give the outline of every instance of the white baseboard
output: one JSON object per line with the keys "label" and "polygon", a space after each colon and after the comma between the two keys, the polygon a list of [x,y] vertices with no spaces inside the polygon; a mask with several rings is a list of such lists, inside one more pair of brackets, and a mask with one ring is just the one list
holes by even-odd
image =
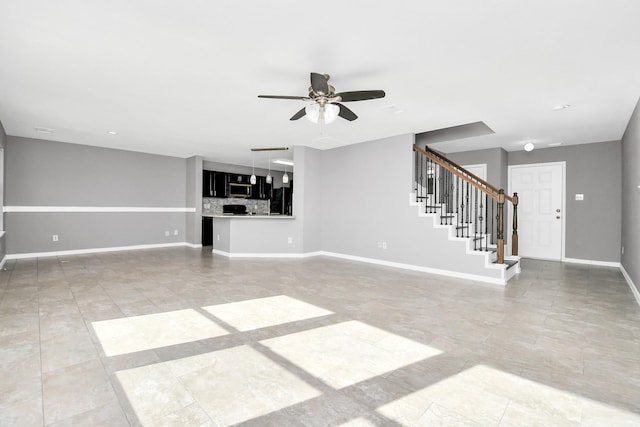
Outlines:
{"label": "white baseboard", "polygon": [[16,254],[7,254],[5,258],[7,260],[32,258],[49,257],[56,256],[77,255],[93,253],[111,252],[120,251],[139,250],[183,246],[195,248],[201,247],[201,245],[196,245],[185,242],[173,242],[175,243],[151,244],[116,247],[96,248],[47,252]]}
{"label": "white baseboard", "polygon": [[198,249],[203,247],[202,244],[193,244],[188,242],[184,242],[184,246],[186,246],[192,248]]}
{"label": "white baseboard", "polygon": [[295,253],[231,253],[215,249],[212,249],[212,253],[230,258],[304,258],[322,255],[322,252]]}
{"label": "white baseboard", "polygon": [[580,264],[585,264],[589,265],[600,266],[620,268],[621,264],[618,262],[611,262],[603,261],[589,260],[570,258],[562,258],[562,262]]}
{"label": "white baseboard", "polygon": [[620,269],[632,292],[639,306],[640,304],[640,292],[638,288],[633,282],[631,278],[624,268],[624,266],[620,265]]}
{"label": "white baseboard", "polygon": [[215,249],[212,249],[212,253],[230,258],[305,258],[319,256],[326,256],[353,261],[373,264],[390,267],[416,271],[469,280],[501,285],[506,285],[506,281],[502,277],[498,278],[494,278],[445,270],[438,269],[394,262],[376,259],[324,251],[319,251],[303,253],[231,253]]}
{"label": "white baseboard", "polygon": [[320,251],[317,255],[322,255],[344,259],[353,261],[369,263],[378,265],[409,270],[422,272],[450,277],[501,285],[506,285],[506,281],[501,278],[494,278],[483,276],[433,268],[413,265],[382,260],[336,253],[332,252]]}

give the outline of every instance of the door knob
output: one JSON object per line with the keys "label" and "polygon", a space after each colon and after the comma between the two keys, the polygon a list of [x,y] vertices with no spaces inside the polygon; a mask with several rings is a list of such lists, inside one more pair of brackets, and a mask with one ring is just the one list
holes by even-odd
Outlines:
{"label": "door knob", "polygon": [[556,211],[558,214],[561,210],[560,209],[556,209]]}
{"label": "door knob", "polygon": [[560,216],[556,216],[556,219],[560,219],[561,217]]}

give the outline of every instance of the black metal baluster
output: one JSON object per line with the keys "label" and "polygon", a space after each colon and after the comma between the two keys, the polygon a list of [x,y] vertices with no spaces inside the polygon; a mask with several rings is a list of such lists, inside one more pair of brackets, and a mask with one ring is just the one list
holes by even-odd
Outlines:
{"label": "black metal baluster", "polygon": [[485,196],[485,211],[484,215],[485,221],[485,251],[488,251],[488,246],[489,242],[488,235],[489,237],[488,222],[488,209],[489,197],[486,193]]}
{"label": "black metal baluster", "polygon": [[478,234],[478,209],[477,192],[477,188],[474,187],[473,192],[472,190],[472,195],[474,199],[474,210],[473,214],[474,230],[474,250],[477,250]]}
{"label": "black metal baluster", "polygon": [[491,200],[491,241],[492,245],[495,244],[495,235],[496,235],[495,231],[494,216],[495,201],[492,197]]}
{"label": "black metal baluster", "polygon": [[455,196],[456,212],[455,210],[456,216],[456,237],[459,237],[459,232],[461,224],[461,219],[459,213],[459,189],[461,180],[457,175],[455,178],[456,185],[455,186]]}

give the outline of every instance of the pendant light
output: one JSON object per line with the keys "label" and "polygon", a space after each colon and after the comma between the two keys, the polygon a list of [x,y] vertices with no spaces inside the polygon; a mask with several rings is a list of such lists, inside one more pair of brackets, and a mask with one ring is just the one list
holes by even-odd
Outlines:
{"label": "pendant light", "polygon": [[285,172],[282,178],[283,185],[284,184],[288,184],[289,182],[289,175],[288,177],[286,166],[285,167]]}
{"label": "pendant light", "polygon": [[269,167],[268,175],[266,177],[266,182],[267,184],[271,184],[272,182],[272,177],[270,171],[270,165],[271,161],[270,158],[270,154],[269,156],[269,162],[268,169]]}
{"label": "pendant light", "polygon": [[257,181],[257,179],[255,173],[255,158],[253,155],[252,162],[252,174],[250,178],[250,183],[253,185],[255,185]]}

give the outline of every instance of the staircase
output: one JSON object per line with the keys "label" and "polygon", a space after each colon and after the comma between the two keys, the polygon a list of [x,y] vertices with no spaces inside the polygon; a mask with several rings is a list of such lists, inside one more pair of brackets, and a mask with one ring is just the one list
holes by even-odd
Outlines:
{"label": "staircase", "polygon": [[[414,191],[410,196],[410,205],[417,207],[419,216],[432,219],[434,228],[448,229],[448,240],[466,243],[466,250],[460,257],[484,257],[484,265],[487,270],[499,271],[500,281],[505,284],[512,277],[520,272],[518,252],[517,217],[518,197],[517,192],[512,196],[505,195],[503,190],[495,187],[445,157],[441,154],[427,147],[423,149],[413,145],[415,159],[414,172]],[[510,256],[505,256],[504,251],[505,244],[504,235],[506,216],[504,207],[505,203],[512,204],[512,252]]]}

